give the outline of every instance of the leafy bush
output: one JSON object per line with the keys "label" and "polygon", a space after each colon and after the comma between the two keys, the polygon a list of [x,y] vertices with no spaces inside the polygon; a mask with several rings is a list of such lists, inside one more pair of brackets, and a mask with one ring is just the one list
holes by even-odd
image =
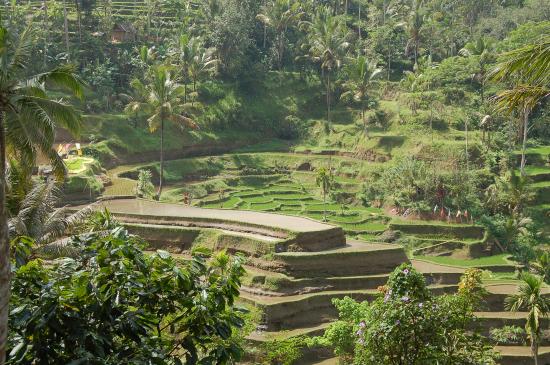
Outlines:
{"label": "leafy bush", "polygon": [[144,198],[151,198],[154,194],[154,186],[151,181],[152,177],[151,170],[141,169],[139,172],[136,187],[136,196]]}
{"label": "leafy bush", "polygon": [[403,264],[392,273],[386,286],[379,288],[383,295],[370,304],[366,302],[358,303],[349,298],[335,302],[339,311],[339,320],[330,326],[323,337],[313,339],[313,343],[328,344],[333,342],[336,354],[344,354],[351,362],[364,365],[373,364],[404,364],[419,365],[444,363],[461,364],[494,364],[495,353],[478,332],[464,329],[471,328],[474,321],[472,309],[477,302],[481,285],[480,276],[477,272],[472,272],[464,280],[458,294],[434,297],[427,288],[424,277],[408,264]]}
{"label": "leafy bush", "polygon": [[501,328],[494,328],[490,330],[490,338],[494,341],[496,345],[525,345],[526,341],[526,334],[524,329],[520,327],[514,326],[505,326]]}
{"label": "leafy bush", "polygon": [[221,252],[209,260],[206,252],[195,252],[189,261],[179,265],[167,252],[161,251],[149,256],[143,252],[144,244],[120,227],[107,233],[83,235],[74,239],[81,249],[81,255],[74,259],[66,258],[47,265],[39,261],[32,261],[15,271],[12,286],[8,364],[28,364],[39,358],[42,363],[135,364],[230,363],[241,358],[242,349],[232,336],[234,329],[244,326],[242,316],[234,306],[244,269],[240,258],[231,258]]}

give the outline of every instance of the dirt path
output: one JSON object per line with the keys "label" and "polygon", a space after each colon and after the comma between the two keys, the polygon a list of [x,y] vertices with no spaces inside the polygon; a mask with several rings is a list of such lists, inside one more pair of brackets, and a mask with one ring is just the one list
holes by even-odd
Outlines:
{"label": "dirt path", "polygon": [[215,209],[208,209],[186,206],[177,204],[163,203],[138,199],[121,199],[117,200],[110,200],[102,202],[101,205],[107,208],[113,213],[167,217],[197,218],[218,220],[270,227],[296,232],[314,232],[332,229],[336,226],[325,224],[306,218],[258,212],[233,210]]}

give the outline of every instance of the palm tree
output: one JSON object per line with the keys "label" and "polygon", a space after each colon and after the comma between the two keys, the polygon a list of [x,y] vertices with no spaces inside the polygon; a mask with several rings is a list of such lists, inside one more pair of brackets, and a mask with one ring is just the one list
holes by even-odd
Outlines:
{"label": "palm tree", "polygon": [[294,2],[292,5],[290,0],[273,0],[270,5],[265,7],[263,13],[258,14],[256,18],[264,25],[264,35],[263,46],[265,50],[267,35],[267,28],[270,27],[274,29],[276,36],[276,43],[277,65],[279,70],[281,70],[284,53],[285,43],[285,36],[289,27],[300,19],[302,13],[300,10],[300,2]]}
{"label": "palm tree", "polygon": [[38,244],[42,246],[55,240],[65,235],[70,229],[83,222],[92,211],[90,206],[73,213],[66,207],[58,208],[56,206],[59,200],[59,191],[54,181],[35,183],[32,189],[28,192],[19,205],[19,212],[8,220],[9,236],[11,240],[19,236],[26,236],[31,238]]}
{"label": "palm tree", "polygon": [[513,311],[528,310],[527,319],[525,328],[531,343],[531,352],[534,359],[535,365],[538,365],[538,348],[542,329],[540,325],[540,321],[543,317],[547,317],[550,313],[550,299],[543,295],[542,291],[544,284],[542,278],[532,274],[524,272],[521,277],[522,282],[519,287],[519,293],[507,297],[505,303],[507,310]]}
{"label": "palm tree", "polygon": [[25,29],[17,40],[13,38],[6,28],[0,27],[0,365],[4,364],[6,345],[10,279],[9,247],[6,202],[6,174],[8,158],[13,158],[26,168],[27,174],[35,164],[37,152],[41,152],[50,159],[54,171],[59,179],[65,176],[65,168],[62,160],[53,148],[56,124],[62,126],[74,133],[78,133],[80,126],[80,118],[73,108],[62,100],[54,100],[49,97],[46,86],[55,85],[65,87],[78,97],[82,97],[81,84],[74,74],[75,68],[69,65],[60,66],[50,71],[30,77],[26,77],[25,70],[32,56],[34,33],[31,28]]}
{"label": "palm tree", "polygon": [[330,8],[325,7],[319,10],[312,22],[301,22],[302,26],[308,30],[308,44],[306,45],[309,57],[315,63],[320,64],[322,73],[325,79],[326,87],[327,119],[330,123],[331,93],[331,73],[337,71],[342,65],[345,54],[349,46],[347,41],[348,35],[348,30],[339,17],[333,16]]}
{"label": "palm tree", "polygon": [[205,48],[203,44],[199,42],[197,42],[196,46],[195,46],[191,55],[191,62],[189,63],[187,71],[193,85],[193,92],[196,92],[196,84],[199,79],[205,75],[212,75],[216,73],[219,62],[215,57],[215,48]]}
{"label": "palm tree", "polygon": [[422,8],[422,0],[414,0],[412,6],[411,12],[407,24],[407,31],[409,35],[409,39],[406,46],[405,53],[408,55],[411,51],[413,52],[415,69],[417,67],[419,54],[419,50],[422,37],[422,28],[424,24],[424,11]]}
{"label": "palm tree", "polygon": [[354,101],[361,104],[361,112],[362,120],[365,126],[365,134],[367,134],[367,125],[365,119],[365,112],[368,106],[368,92],[378,76],[382,73],[382,69],[377,67],[377,62],[374,60],[368,60],[367,57],[361,55],[356,58],[347,68],[348,81],[345,82],[343,86],[347,91],[342,94],[341,98],[352,97]]}
{"label": "palm tree", "polygon": [[322,167],[317,170],[316,184],[321,188],[321,190],[323,197],[324,210],[323,219],[326,223],[327,218],[326,215],[326,198],[330,191],[332,187],[333,183],[333,178],[332,173],[325,168]]}
{"label": "palm tree", "polygon": [[535,261],[531,262],[530,266],[532,271],[538,275],[542,277],[543,280],[548,284],[550,284],[550,252],[544,252],[537,257]]}
{"label": "palm tree", "polygon": [[476,42],[470,42],[465,45],[459,52],[460,56],[469,57],[476,56],[478,59],[478,72],[472,77],[480,83],[480,92],[481,100],[483,103],[485,99],[484,95],[486,78],[487,74],[487,66],[491,61],[493,57],[492,52],[492,44],[488,41],[482,37],[479,37]]}
{"label": "palm tree", "polygon": [[537,43],[526,46],[502,55],[502,62],[496,65],[489,75],[490,78],[495,81],[505,81],[514,85],[512,88],[500,92],[495,96],[494,100],[498,108],[507,112],[510,114],[515,111],[521,113],[523,120],[523,134],[522,151],[520,169],[522,176],[525,176],[526,154],[526,149],[529,127],[529,116],[532,110],[542,101],[550,95],[550,36],[547,36]]}
{"label": "palm tree", "polygon": [[146,96],[146,101],[136,101],[129,103],[126,107],[126,111],[142,111],[150,116],[148,119],[149,128],[152,133],[160,129],[160,155],[159,186],[156,198],[160,199],[163,186],[164,160],[164,136],[165,122],[170,121],[183,128],[188,127],[195,129],[198,127],[189,117],[184,114],[184,105],[181,99],[184,94],[184,87],[173,80],[170,68],[164,65],[158,65],[153,67],[150,74],[152,78],[148,84],[144,84],[140,81],[136,79],[132,81],[132,85],[137,91],[142,90]]}

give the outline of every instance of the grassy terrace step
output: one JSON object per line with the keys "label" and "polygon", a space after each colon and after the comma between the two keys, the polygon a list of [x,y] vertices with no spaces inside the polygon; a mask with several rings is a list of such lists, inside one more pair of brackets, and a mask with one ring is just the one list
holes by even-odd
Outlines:
{"label": "grassy terrace step", "polygon": [[281,340],[299,336],[309,336],[307,337],[319,336],[323,334],[330,324],[331,323],[324,323],[319,325],[308,327],[297,328],[292,330],[286,331],[256,331],[247,337],[247,339],[256,342],[264,342],[268,340],[275,339]]}
{"label": "grassy terrace step", "polygon": [[306,218],[247,211],[235,211],[216,209],[205,209],[175,204],[162,203],[138,199],[116,199],[102,202],[98,208],[106,207],[122,221],[128,223],[156,224],[174,226],[189,226],[207,228],[213,228],[241,232],[252,233],[284,239],[288,246],[292,245],[301,250],[320,250],[342,246],[345,241],[343,230],[339,227],[321,223]]}
{"label": "grassy terrace step", "polygon": [[[500,365],[533,365],[533,360],[531,356],[530,346],[496,346],[495,349],[501,354],[502,358],[498,361]],[[544,365],[550,364],[550,346],[540,346],[539,349],[539,364]]]}
{"label": "grassy terrace step", "polygon": [[425,261],[432,262],[438,264],[468,268],[471,267],[475,267],[488,270],[500,272],[514,272],[518,265],[508,259],[510,255],[506,254],[497,255],[484,257],[473,259],[461,259],[444,256],[415,256],[415,259]]}
{"label": "grassy terrace step", "polygon": [[[295,278],[279,273],[272,272],[251,267],[247,267],[247,274],[243,282],[243,291],[253,294],[259,295],[278,296],[284,296],[304,294],[329,290],[363,290],[374,289],[386,283],[390,274],[386,273],[371,275],[360,275],[332,277]],[[436,268],[434,271],[426,272],[423,274],[429,284],[457,284],[462,274],[462,269],[455,272],[447,272]]]}
{"label": "grassy terrace step", "polygon": [[443,222],[429,222],[409,221],[405,222],[393,220],[389,225],[390,229],[404,232],[404,233],[418,236],[421,235],[433,238],[441,237],[448,238],[455,238],[459,240],[466,239],[472,239],[479,240],[483,239],[485,232],[484,227],[475,225],[459,224],[446,224]]}
{"label": "grassy terrace step", "polygon": [[358,273],[365,275],[377,274],[390,272],[398,265],[408,260],[402,247],[397,245],[369,243],[358,241],[350,241],[345,247],[317,252],[283,252],[274,254],[274,260],[282,263],[284,267],[284,273],[296,277],[302,277],[321,276],[325,277],[336,276],[352,276]]}
{"label": "grassy terrace step", "polygon": [[[485,286],[486,290],[488,291],[488,295],[484,298],[485,300],[486,306],[489,311],[502,312],[506,311],[505,304],[505,299],[509,296],[518,292],[518,283],[501,283],[499,284],[490,284]],[[546,286],[542,292],[544,296],[550,297],[550,287]]]}
{"label": "grassy terrace step", "polygon": [[[494,311],[492,312],[476,312],[475,315],[480,319],[480,323],[482,327],[486,330],[486,335],[490,328],[500,328],[506,326],[518,326],[524,328],[526,321],[527,313],[521,312],[499,311]],[[549,328],[550,322],[550,318],[546,318],[541,320],[541,328]]]}
{"label": "grassy terrace step", "polygon": [[[499,359],[497,363],[501,365],[533,365],[533,360],[531,355],[529,346],[496,346],[495,350],[501,354],[501,359]],[[550,364],[550,346],[539,347],[539,364],[544,365]],[[337,365],[340,363],[338,358],[330,358],[306,364],[310,365]]]}
{"label": "grassy terrace step", "polygon": [[[323,291],[325,292],[279,297],[272,297],[252,295],[247,293],[241,293],[240,300],[259,307],[263,310],[264,317],[263,318],[268,330],[274,331],[318,325],[337,318],[337,312],[332,303],[333,298],[342,298],[348,296],[360,301],[365,300],[373,300],[381,293],[376,290],[349,290],[347,291]],[[448,293],[456,291],[457,285],[433,285],[429,288],[436,294]]]}

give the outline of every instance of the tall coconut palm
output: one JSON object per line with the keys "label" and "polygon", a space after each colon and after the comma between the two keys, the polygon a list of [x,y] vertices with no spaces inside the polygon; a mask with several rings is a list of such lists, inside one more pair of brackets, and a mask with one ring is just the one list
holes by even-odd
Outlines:
{"label": "tall coconut palm", "polygon": [[528,310],[525,328],[531,343],[531,351],[535,364],[538,365],[538,348],[542,330],[540,322],[543,317],[547,317],[550,313],[550,299],[542,294],[544,283],[542,278],[532,274],[524,272],[521,277],[522,282],[519,287],[519,293],[507,297],[505,303],[507,310],[513,311]]}
{"label": "tall coconut palm", "polygon": [[284,53],[286,33],[289,27],[296,23],[300,18],[302,13],[300,10],[300,2],[292,2],[289,0],[274,0],[265,7],[263,12],[256,17],[264,26],[264,35],[263,46],[266,47],[267,32],[267,28],[273,28],[276,35],[276,44],[277,66],[279,70],[281,70]]}
{"label": "tall coconut palm", "polygon": [[369,92],[370,88],[378,76],[382,74],[382,69],[377,67],[377,62],[374,60],[369,60],[367,57],[360,55],[350,63],[346,70],[347,72],[348,79],[343,85],[346,90],[342,95],[341,98],[351,97],[353,100],[361,105],[361,112],[362,120],[365,126],[365,134],[367,134],[367,127],[365,119],[365,112],[368,106]]}
{"label": "tall coconut palm", "polygon": [[14,39],[7,29],[0,27],[0,365],[4,363],[6,346],[10,277],[9,249],[6,200],[6,174],[8,157],[16,160],[29,171],[35,164],[37,152],[41,152],[50,159],[54,171],[60,179],[65,175],[65,168],[62,160],[53,148],[56,126],[62,126],[74,133],[78,133],[80,126],[80,117],[71,106],[62,100],[52,100],[48,94],[46,87],[52,85],[62,86],[78,97],[82,97],[81,84],[74,74],[74,68],[68,65],[64,65],[47,72],[29,77],[26,74],[26,67],[32,56],[34,33],[30,27],[24,30],[18,39]]}
{"label": "tall coconut palm", "polygon": [[323,75],[325,79],[326,89],[327,119],[330,123],[331,99],[331,74],[341,68],[346,52],[349,47],[347,40],[349,32],[339,17],[333,16],[330,8],[325,7],[319,10],[312,22],[302,22],[302,27],[308,30],[308,42],[306,46],[309,58],[315,63],[319,64]]}
{"label": "tall coconut palm", "polygon": [[416,69],[418,62],[420,44],[422,39],[422,32],[424,24],[424,10],[422,7],[422,0],[414,0],[411,9],[410,15],[406,25],[409,38],[406,47],[405,52],[408,56],[412,51],[414,58],[414,63]]}
{"label": "tall coconut palm", "polygon": [[144,84],[139,80],[132,81],[133,88],[137,91],[141,90],[146,96],[145,102],[137,100],[130,103],[126,106],[126,111],[132,112],[141,111],[149,115],[148,122],[151,133],[160,130],[160,156],[159,179],[159,185],[156,198],[160,199],[163,187],[164,161],[164,140],[165,122],[172,122],[184,129],[186,127],[196,129],[197,125],[184,113],[184,103],[182,103],[182,98],[184,94],[184,87],[176,82],[172,78],[172,73],[169,67],[164,65],[158,65],[152,67],[150,74],[150,79],[148,83]]}
{"label": "tall coconut palm", "polygon": [[529,116],[532,110],[542,101],[550,96],[550,36],[547,36],[537,43],[529,45],[507,53],[501,56],[501,60],[490,73],[489,77],[493,80],[499,82],[503,81],[514,86],[497,94],[494,99],[497,107],[509,113],[516,111],[523,116],[523,137],[520,170],[522,175],[525,176],[526,150],[529,128]]}

